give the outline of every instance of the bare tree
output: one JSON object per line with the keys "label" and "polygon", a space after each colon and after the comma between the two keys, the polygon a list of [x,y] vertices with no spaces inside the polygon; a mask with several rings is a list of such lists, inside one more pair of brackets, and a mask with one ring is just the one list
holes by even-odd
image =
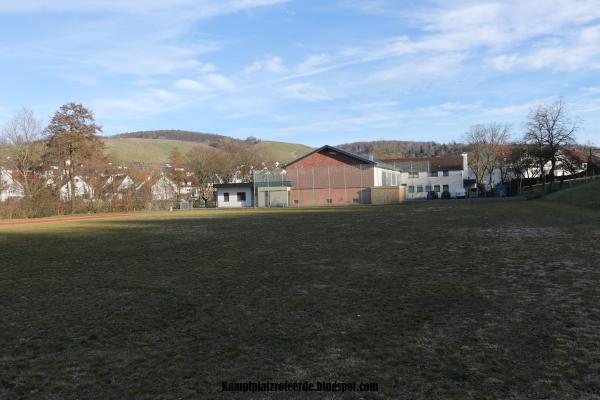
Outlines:
{"label": "bare tree", "polygon": [[101,157],[104,144],[97,134],[102,131],[100,126],[96,124],[93,113],[82,105],[74,103],[68,103],[60,107],[52,118],[47,129],[49,135],[48,149],[50,155],[63,164],[69,184],[70,193],[69,197],[71,212],[73,212],[75,195],[76,195],[75,179],[81,164],[88,160]]}
{"label": "bare tree", "polygon": [[551,183],[553,183],[558,159],[561,152],[565,151],[567,147],[575,144],[575,134],[578,129],[578,122],[569,116],[566,104],[561,99],[551,104],[542,104],[531,110],[525,125],[524,142],[530,144],[535,150],[535,155],[538,161],[541,175],[544,193],[546,190],[546,175],[544,169],[545,164],[549,161],[551,162],[551,167],[549,175]]}
{"label": "bare tree", "polygon": [[33,111],[24,108],[6,123],[2,130],[2,134],[6,143],[9,148],[9,153],[16,169],[18,172],[18,178],[22,186],[26,201],[30,204],[37,191],[43,187],[40,183],[40,179],[37,180],[33,170],[40,164],[43,154],[45,146],[44,142],[45,136],[40,123],[35,117]]}
{"label": "bare tree", "polygon": [[493,177],[496,170],[504,167],[506,170],[506,147],[510,133],[510,126],[496,123],[491,123],[486,125],[479,124],[472,126],[466,134],[465,139],[470,148],[468,160],[470,168],[476,178],[476,183],[479,190],[485,188],[485,178],[488,177],[488,183],[491,189],[494,183]]}
{"label": "bare tree", "polygon": [[218,150],[208,150],[197,148],[191,150],[186,156],[188,163],[193,169],[198,182],[198,186],[200,198],[206,203],[213,198],[214,194],[213,184],[223,179],[230,169],[230,161],[227,155]]}

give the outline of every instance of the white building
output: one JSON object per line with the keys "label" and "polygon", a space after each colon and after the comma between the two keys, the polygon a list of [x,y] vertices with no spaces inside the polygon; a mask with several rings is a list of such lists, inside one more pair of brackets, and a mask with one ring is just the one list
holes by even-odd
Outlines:
{"label": "white building", "polygon": [[171,200],[176,200],[178,192],[178,188],[176,184],[170,179],[166,175],[161,175],[154,183],[151,187],[152,200],[162,201]]}
{"label": "white building", "polygon": [[[388,165],[399,171],[399,177],[397,178],[389,172],[387,173],[392,181],[390,185],[379,185],[382,186],[391,186],[400,185],[406,187],[406,195],[407,199],[423,199],[427,197],[428,192],[432,191],[436,192],[440,197],[443,192],[448,192],[452,198],[463,194],[470,178],[467,154],[465,153],[459,156],[445,156],[439,157],[388,159],[383,161]],[[376,174],[376,184],[378,183]]]}
{"label": "white building", "polygon": [[24,198],[24,190],[22,184],[15,179],[12,173],[13,172],[3,168],[0,171],[0,202],[4,202],[11,198]]}
{"label": "white building", "polygon": [[253,190],[253,183],[223,183],[213,185],[217,193],[217,208],[242,208],[251,207],[254,205]]}
{"label": "white building", "polygon": [[[85,199],[92,199],[94,195],[93,187],[84,180],[79,176],[75,176],[74,180],[75,184],[75,197],[79,197]],[[69,201],[71,198],[71,182],[69,181],[60,187],[60,196],[63,201]]]}
{"label": "white building", "polygon": [[131,191],[135,191],[135,183],[132,178],[128,175],[117,174],[109,176],[106,182],[103,187],[104,192],[106,193],[107,197],[111,198],[114,196],[122,200],[124,192]]}

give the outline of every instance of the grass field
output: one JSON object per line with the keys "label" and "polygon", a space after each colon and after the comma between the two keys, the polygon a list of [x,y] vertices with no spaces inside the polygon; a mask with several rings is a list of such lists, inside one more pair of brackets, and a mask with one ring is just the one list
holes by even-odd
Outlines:
{"label": "grass field", "polygon": [[577,187],[561,190],[550,194],[544,199],[547,201],[559,204],[564,204],[578,206],[593,209],[600,210],[600,179],[596,179],[592,182]]}
{"label": "grass field", "polygon": [[397,206],[299,210],[199,211],[175,213],[151,213],[111,220],[76,221],[0,227],[0,399],[82,399],[361,398],[354,394],[335,397],[221,393],[221,382],[256,380],[379,382],[379,393],[362,394],[362,398],[401,399],[442,399],[600,398],[600,212],[542,201],[489,203],[440,201]]}

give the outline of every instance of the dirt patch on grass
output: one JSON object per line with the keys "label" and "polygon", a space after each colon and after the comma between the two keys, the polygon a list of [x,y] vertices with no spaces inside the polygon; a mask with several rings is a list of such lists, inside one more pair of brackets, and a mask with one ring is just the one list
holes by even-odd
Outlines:
{"label": "dirt patch on grass", "polygon": [[71,221],[89,220],[102,219],[123,218],[132,216],[132,214],[111,214],[107,215],[100,215],[73,217],[50,218],[46,219],[35,219],[0,221],[0,226],[6,225],[21,225],[32,224],[53,223]]}

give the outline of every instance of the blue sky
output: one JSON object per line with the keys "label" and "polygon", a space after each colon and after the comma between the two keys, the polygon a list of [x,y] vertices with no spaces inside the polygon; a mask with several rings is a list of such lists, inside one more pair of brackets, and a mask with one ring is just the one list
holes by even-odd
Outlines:
{"label": "blue sky", "polygon": [[582,119],[579,142],[600,142],[600,0],[511,1],[287,0],[4,0],[0,1],[0,125],[24,106],[32,109],[43,122],[64,102],[77,101],[93,109],[106,135],[127,131],[153,129],[183,129],[219,133],[242,138],[252,135],[263,139],[304,143],[313,146],[363,140],[411,140],[460,141],[469,125],[494,121],[512,124],[514,135],[519,137],[523,120],[534,105],[563,97],[573,115]]}

